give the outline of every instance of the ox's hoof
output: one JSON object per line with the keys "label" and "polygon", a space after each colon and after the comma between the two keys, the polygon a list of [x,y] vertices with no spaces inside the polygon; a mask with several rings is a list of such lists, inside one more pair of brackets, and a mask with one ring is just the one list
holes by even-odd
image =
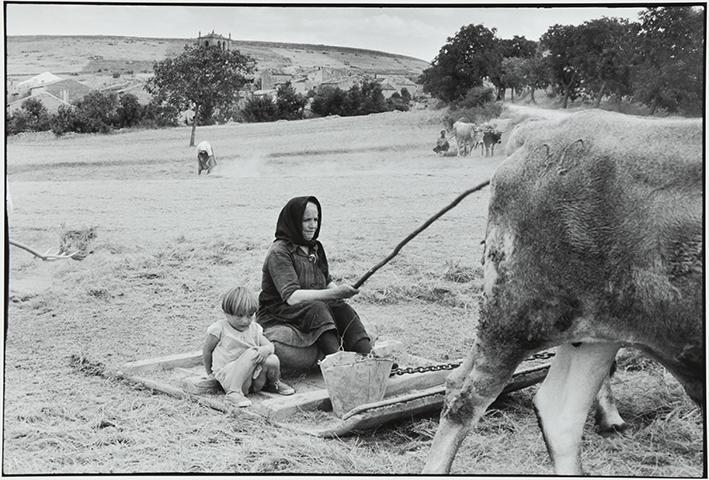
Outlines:
{"label": "ox's hoof", "polygon": [[598,434],[603,437],[607,437],[616,435],[621,434],[626,431],[629,427],[628,423],[622,422],[623,423],[618,423],[606,425],[598,425]]}

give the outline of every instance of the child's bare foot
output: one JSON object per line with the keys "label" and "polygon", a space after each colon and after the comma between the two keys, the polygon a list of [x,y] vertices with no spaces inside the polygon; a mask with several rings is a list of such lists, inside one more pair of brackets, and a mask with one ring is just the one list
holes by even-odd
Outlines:
{"label": "child's bare foot", "polygon": [[226,394],[226,400],[239,407],[247,407],[252,405],[252,402],[243,395],[243,393],[234,391],[235,392],[230,392]]}
{"label": "child's bare foot", "polygon": [[265,391],[275,393],[282,395],[291,395],[295,393],[295,389],[279,380],[274,383],[275,384],[267,385],[264,388]]}

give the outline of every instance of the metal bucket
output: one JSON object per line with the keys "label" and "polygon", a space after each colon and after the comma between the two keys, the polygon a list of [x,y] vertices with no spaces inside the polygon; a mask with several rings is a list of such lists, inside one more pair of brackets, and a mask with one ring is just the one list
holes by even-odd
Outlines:
{"label": "metal bucket", "polygon": [[341,417],[354,408],[360,405],[382,400],[386,391],[387,382],[394,360],[384,358],[368,357],[352,352],[339,351],[325,357],[320,363],[320,368],[325,382],[335,415]]}

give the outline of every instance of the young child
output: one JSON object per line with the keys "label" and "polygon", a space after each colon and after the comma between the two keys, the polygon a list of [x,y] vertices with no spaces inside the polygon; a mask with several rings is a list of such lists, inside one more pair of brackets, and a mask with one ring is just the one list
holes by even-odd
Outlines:
{"label": "young child", "polygon": [[280,381],[280,365],[278,357],[274,353],[274,346],[264,337],[262,327],[253,321],[258,307],[258,299],[254,293],[243,287],[235,287],[226,292],[221,300],[224,317],[209,326],[203,349],[203,362],[208,375],[213,375],[225,390],[227,400],[240,407],[246,407],[252,404],[245,396],[249,391],[258,391],[263,390],[284,395],[296,393],[294,389]]}

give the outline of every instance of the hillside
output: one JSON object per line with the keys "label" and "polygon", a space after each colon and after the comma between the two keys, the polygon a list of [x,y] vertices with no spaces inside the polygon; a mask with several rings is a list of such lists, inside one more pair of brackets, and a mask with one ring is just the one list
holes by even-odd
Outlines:
{"label": "hillside", "polygon": [[[19,82],[46,71],[62,76],[70,76],[92,87],[99,87],[118,82],[112,78],[115,73],[120,73],[123,81],[130,77],[143,78],[151,74],[154,61],[179,54],[185,45],[196,39],[177,39],[98,36],[7,36],[6,41],[6,78],[8,82]],[[415,79],[429,64],[419,59],[377,51],[321,45],[291,44],[232,40],[232,47],[256,59],[258,70],[276,70],[294,74],[318,67],[325,67],[348,73],[357,73],[398,75]]]}

